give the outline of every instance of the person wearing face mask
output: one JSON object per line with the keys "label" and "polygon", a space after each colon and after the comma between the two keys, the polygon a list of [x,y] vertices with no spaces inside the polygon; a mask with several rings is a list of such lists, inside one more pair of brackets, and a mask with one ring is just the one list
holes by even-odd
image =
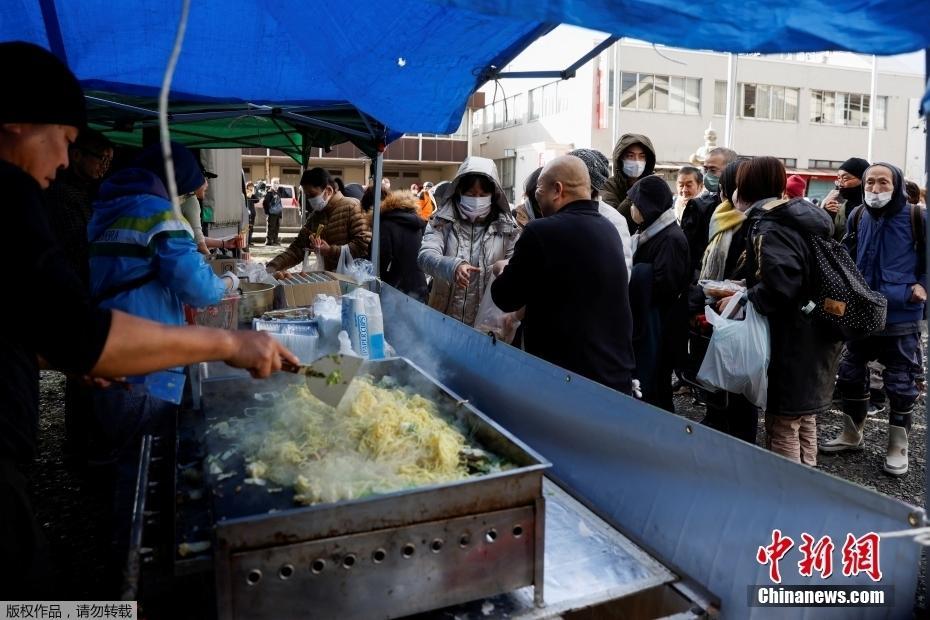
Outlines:
{"label": "person wearing face mask", "polygon": [[473,327],[480,303],[491,276],[491,268],[496,262],[508,259],[512,256],[519,230],[510,212],[509,204],[499,182],[497,170],[493,160],[472,156],[461,164],[448,192],[444,196],[425,231],[417,262],[422,271],[434,279],[428,302],[431,307]]}
{"label": "person wearing face mask", "polygon": [[[745,264],[746,239],[748,232],[748,221],[744,212],[748,206],[741,202],[739,207],[735,206],[736,180],[740,167],[747,162],[735,161],[726,165],[719,177],[719,191],[723,201],[714,212],[709,229],[710,241],[703,257],[700,276],[700,280],[740,280],[746,278],[741,269]],[[752,444],[756,442],[759,414],[760,410],[741,394],[728,393],[704,394],[706,414],[700,423]],[[690,347],[694,369],[699,368],[707,352],[709,327],[702,338],[693,334]],[[697,294],[692,296],[692,316],[704,316],[705,293],[701,287],[696,287]]]}
{"label": "person wearing face mask", "polygon": [[[372,236],[368,217],[363,211],[359,201],[345,196],[337,190],[332,178],[325,169],[317,167],[304,172],[300,182],[310,214],[306,223],[290,246],[267,264],[266,269],[277,278],[286,277],[286,270],[303,261],[305,251],[315,252],[319,250],[324,262],[323,269],[332,271],[337,268],[343,246],[347,246],[353,259],[368,258]],[[316,231],[322,226],[322,232],[318,237]]]}
{"label": "person wearing face mask", "polygon": [[908,470],[908,436],[911,426],[913,408],[918,396],[917,378],[921,372],[920,321],[924,318],[927,293],[924,240],[926,217],[921,208],[907,205],[903,173],[891,164],[881,163],[870,166],[863,174],[864,204],[851,212],[847,224],[846,244],[866,282],[888,299],[886,326],[882,332],[862,339],[847,342],[839,371],[838,385],[843,399],[844,429],[837,437],[821,446],[821,451],[832,453],[862,449],[864,428],[870,396],[867,364],[874,359],[884,366],[883,379],[890,406],[887,449],[883,470],[893,476],[904,476]]}
{"label": "person wearing face mask", "polygon": [[631,217],[630,202],[627,198],[627,193],[632,184],[644,176],[650,175],[654,173],[656,158],[655,150],[650,139],[644,135],[629,133],[620,137],[612,153],[613,165],[613,173],[601,191],[601,199],[609,205],[615,208],[626,218],[629,230],[635,230],[636,224]]}
{"label": "person wearing face mask", "polygon": [[678,331],[673,321],[673,310],[687,290],[691,277],[688,242],[676,219],[672,194],[666,182],[658,176],[650,176],[637,181],[630,190],[628,195],[632,202],[631,215],[638,225],[638,232],[632,237],[633,267],[630,279],[630,295],[634,329],[633,340],[636,364],[636,376],[642,387],[643,400],[653,405],[674,413],[671,384],[671,376],[677,350],[686,343],[675,340],[686,336]]}
{"label": "person wearing face mask", "polygon": [[830,215],[834,221],[834,238],[839,241],[843,239],[846,229],[846,223],[849,216],[854,209],[863,203],[863,190],[861,178],[865,171],[869,166],[869,162],[860,158],[853,157],[845,161],[839,168],[834,188],[825,198],[821,205]]}
{"label": "person wearing face mask", "polygon": [[560,156],[547,163],[539,177],[534,193],[543,217],[529,222],[517,243],[511,259],[491,286],[494,303],[504,312],[513,312],[525,306],[524,343],[526,352],[626,394],[630,394],[634,362],[627,271],[617,232],[607,219],[599,214],[598,202],[591,199],[590,179],[584,162],[575,156]]}
{"label": "person wearing face mask", "polygon": [[[804,311],[813,286],[811,266],[814,258],[809,239],[813,237],[824,239],[832,235],[832,221],[827,213],[803,199],[782,199],[786,186],[786,173],[782,161],[772,157],[757,157],[739,166],[736,181],[740,198],[751,205],[746,212],[748,230],[744,271],[748,300],[757,312],[767,317],[769,325],[770,353],[765,421],[767,448],[774,452],[799,463],[815,467],[817,460],[817,416],[830,409],[841,344],[833,330],[824,329]],[[731,298],[725,296],[717,305],[718,312],[723,311]]]}

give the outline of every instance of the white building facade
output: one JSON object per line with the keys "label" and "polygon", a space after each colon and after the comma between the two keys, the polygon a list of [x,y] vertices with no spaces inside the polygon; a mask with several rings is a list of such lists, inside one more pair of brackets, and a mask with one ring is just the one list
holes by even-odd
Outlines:
{"label": "white building facade", "polygon": [[[472,113],[472,154],[495,159],[512,201],[519,202],[525,177],[549,159],[575,148],[592,147],[610,156],[616,137],[625,133],[646,134],[654,144],[659,165],[670,175],[678,166],[686,164],[703,141],[704,131],[711,125],[718,134],[717,145],[724,146],[727,96],[728,54],[660,47],[623,40],[580,69],[572,80],[506,80],[483,87],[488,105]],[[811,195],[824,195],[839,164],[848,158],[868,156],[871,73],[870,59],[848,55],[736,56],[735,116],[730,135],[730,147],[745,156],[771,155],[782,159],[789,171],[809,177]],[[893,162],[920,184],[924,185],[923,125],[915,110],[924,89],[924,79],[914,68],[886,60],[878,65],[872,160]],[[598,43],[597,32],[569,29],[540,41],[507,68],[520,71],[563,68]],[[619,109],[615,109],[615,94],[619,93]]]}

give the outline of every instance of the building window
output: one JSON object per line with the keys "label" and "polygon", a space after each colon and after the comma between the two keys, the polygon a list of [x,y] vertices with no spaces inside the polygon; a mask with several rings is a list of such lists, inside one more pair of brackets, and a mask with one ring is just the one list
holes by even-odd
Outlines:
{"label": "building window", "polygon": [[[526,115],[525,94],[518,94],[511,97],[497,101],[484,107],[481,111],[483,118],[483,132],[514,126],[522,123]],[[476,112],[475,123],[477,127],[478,112]]]}
{"label": "building window", "polygon": [[514,103],[519,108],[529,121],[533,121],[549,116],[568,111],[569,107],[569,91],[562,81],[556,81],[530,90],[527,95],[528,101],[525,105],[521,100]]}
{"label": "building window", "polygon": [[[620,78],[621,97],[620,102],[622,108],[629,110],[652,111],[694,115],[700,114],[701,95],[700,90],[701,80],[696,78],[640,73],[622,72]],[[612,90],[608,100],[612,106]],[[613,83],[612,71],[608,83]]]}
{"label": "building window", "polygon": [[[796,122],[798,117],[799,89],[781,86],[760,84],[747,84],[739,83],[737,89],[737,114],[743,118],[748,118]],[[726,81],[715,81],[715,96],[714,113],[718,115],[726,115]]]}
{"label": "building window", "polygon": [[[811,112],[810,119],[812,123],[847,126],[852,127],[868,127],[870,107],[870,95],[818,90],[811,90]],[[876,99],[875,116],[877,129],[886,129],[887,103],[887,97],[881,96]]]}
{"label": "building window", "polygon": [[493,160],[496,166],[500,177],[501,186],[509,202],[514,203],[514,184],[515,157],[510,157]]}
{"label": "building window", "polygon": [[472,123],[472,134],[477,135],[483,131],[484,108],[473,110]]}
{"label": "building window", "polygon": [[[786,158],[774,157],[777,159],[787,168],[797,168],[797,158]],[[751,155],[749,156],[741,156],[741,159],[752,159],[757,156]]]}
{"label": "building window", "polygon": [[841,161],[808,159],[808,168],[816,169],[835,170],[839,170],[839,167],[845,162]]}

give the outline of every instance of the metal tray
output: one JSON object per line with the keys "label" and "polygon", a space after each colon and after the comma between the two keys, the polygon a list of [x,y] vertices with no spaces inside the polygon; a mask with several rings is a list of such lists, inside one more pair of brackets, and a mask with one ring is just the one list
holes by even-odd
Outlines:
{"label": "metal tray", "polygon": [[[238,474],[222,481],[206,472],[207,488],[211,496],[215,536],[215,561],[219,616],[261,618],[280,616],[312,604],[323,613],[337,613],[341,617],[394,617],[534,585],[541,603],[544,523],[543,475],[549,464],[502,428],[404,358],[365,362],[360,372],[377,380],[386,375],[436,403],[441,414],[459,420],[475,444],[517,465],[514,469],[449,483],[424,486],[347,501],[303,507],[294,504],[292,490],[269,494],[265,488],[244,484],[244,463],[230,459],[222,467]],[[240,414],[255,402],[254,393],[281,390],[304,379],[284,373],[263,382],[239,378],[203,382],[203,410],[209,424]],[[206,454],[223,454],[230,446],[211,432],[206,442]],[[369,607],[361,592],[381,593],[388,598]]]}

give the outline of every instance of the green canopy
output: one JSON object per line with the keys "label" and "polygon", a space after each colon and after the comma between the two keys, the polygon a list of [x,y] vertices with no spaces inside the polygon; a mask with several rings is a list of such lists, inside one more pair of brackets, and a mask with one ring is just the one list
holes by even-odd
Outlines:
{"label": "green canopy", "polygon": [[[282,151],[299,163],[305,163],[310,148],[319,147],[326,149],[348,140],[372,158],[384,147],[387,137],[383,126],[348,104],[322,104],[318,106],[272,106],[247,103],[220,103],[173,101],[169,104],[169,123],[172,139],[194,148],[230,148],[249,147],[270,148]],[[141,147],[147,130],[158,131],[157,99],[122,95],[98,91],[87,91],[89,125],[105,134],[115,143]]]}

